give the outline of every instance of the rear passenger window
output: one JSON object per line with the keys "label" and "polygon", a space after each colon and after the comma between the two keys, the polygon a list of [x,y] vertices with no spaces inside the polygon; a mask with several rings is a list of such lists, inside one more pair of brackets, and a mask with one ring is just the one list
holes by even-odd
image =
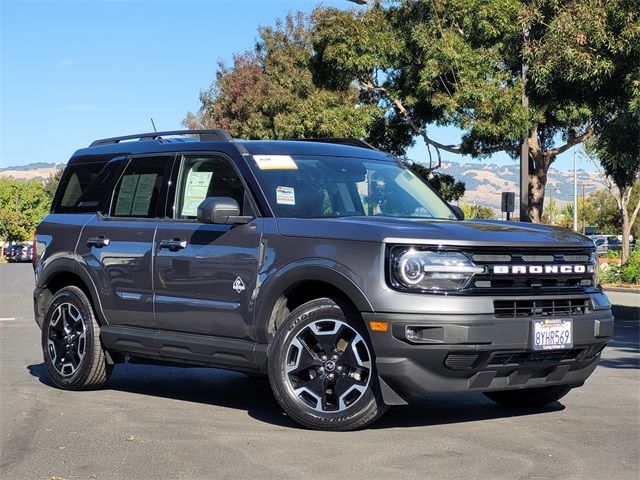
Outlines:
{"label": "rear passenger window", "polygon": [[59,187],[59,193],[57,203],[52,210],[57,213],[73,213],[77,211],[76,204],[89,185],[96,179],[107,162],[92,162],[90,163],[78,163],[69,165],[64,174]]}
{"label": "rear passenger window", "polygon": [[115,194],[112,206],[111,215],[117,217],[154,218],[158,216],[161,201],[161,193],[164,180],[167,175],[167,170],[173,157],[153,157],[149,158],[133,158],[126,168],[115,190]]}

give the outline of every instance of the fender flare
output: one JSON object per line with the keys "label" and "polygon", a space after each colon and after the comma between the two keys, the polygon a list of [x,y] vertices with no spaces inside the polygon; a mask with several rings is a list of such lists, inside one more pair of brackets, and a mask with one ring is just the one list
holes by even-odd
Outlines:
{"label": "fender flare", "polygon": [[372,304],[358,285],[359,277],[339,263],[323,258],[308,258],[299,261],[293,262],[283,267],[260,286],[256,297],[255,326],[256,341],[260,343],[269,343],[267,330],[272,311],[278,299],[291,287],[303,281],[320,281],[331,285],[343,292],[353,303],[360,312],[373,312]]}
{"label": "fender flare", "polygon": [[39,276],[36,287],[39,288],[45,288],[49,283],[53,277],[61,273],[69,273],[79,277],[86,287],[95,310],[96,315],[100,324],[108,324],[104,315],[100,298],[95,283],[84,266],[83,260],[74,254],[67,252],[67,255],[50,260],[46,267],[45,275]]}

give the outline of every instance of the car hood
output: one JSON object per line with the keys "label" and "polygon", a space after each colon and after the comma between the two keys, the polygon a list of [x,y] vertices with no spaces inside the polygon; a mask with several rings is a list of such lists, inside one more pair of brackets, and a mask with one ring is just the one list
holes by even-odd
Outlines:
{"label": "car hood", "polygon": [[313,219],[277,218],[278,231],[284,236],[374,242],[397,243],[409,243],[458,246],[514,246],[527,247],[552,246],[560,243],[564,246],[594,248],[593,242],[587,237],[566,229],[522,222],[507,222],[491,220],[472,220],[460,221],[452,220],[418,219],[358,216],[337,218]]}

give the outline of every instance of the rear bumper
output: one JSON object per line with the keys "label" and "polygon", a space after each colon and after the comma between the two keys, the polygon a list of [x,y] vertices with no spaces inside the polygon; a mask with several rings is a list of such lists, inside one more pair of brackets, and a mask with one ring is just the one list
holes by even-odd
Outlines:
{"label": "rear bumper", "polygon": [[[492,315],[415,315],[362,313],[368,327],[370,320],[389,322],[389,329],[385,332],[370,331],[379,376],[382,380],[384,400],[390,404],[404,403],[392,394],[396,393],[403,401],[409,397],[432,394],[529,388],[556,385],[582,385],[598,364],[601,352],[613,334],[613,318],[609,309],[573,317],[573,348],[568,350],[534,351],[531,344],[532,318],[507,319],[496,318]],[[409,340],[405,332],[410,327],[421,329],[423,338],[418,342]]]}

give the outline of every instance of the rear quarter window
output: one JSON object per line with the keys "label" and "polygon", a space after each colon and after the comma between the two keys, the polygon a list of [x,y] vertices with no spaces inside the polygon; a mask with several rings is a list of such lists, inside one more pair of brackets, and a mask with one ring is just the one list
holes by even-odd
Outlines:
{"label": "rear quarter window", "polygon": [[[59,185],[52,210],[55,213],[76,213],[87,212],[86,206],[82,206],[81,198],[86,192],[90,185],[94,183],[107,164],[106,162],[76,163],[72,164],[67,167]],[[97,211],[97,204],[88,210]]]}

